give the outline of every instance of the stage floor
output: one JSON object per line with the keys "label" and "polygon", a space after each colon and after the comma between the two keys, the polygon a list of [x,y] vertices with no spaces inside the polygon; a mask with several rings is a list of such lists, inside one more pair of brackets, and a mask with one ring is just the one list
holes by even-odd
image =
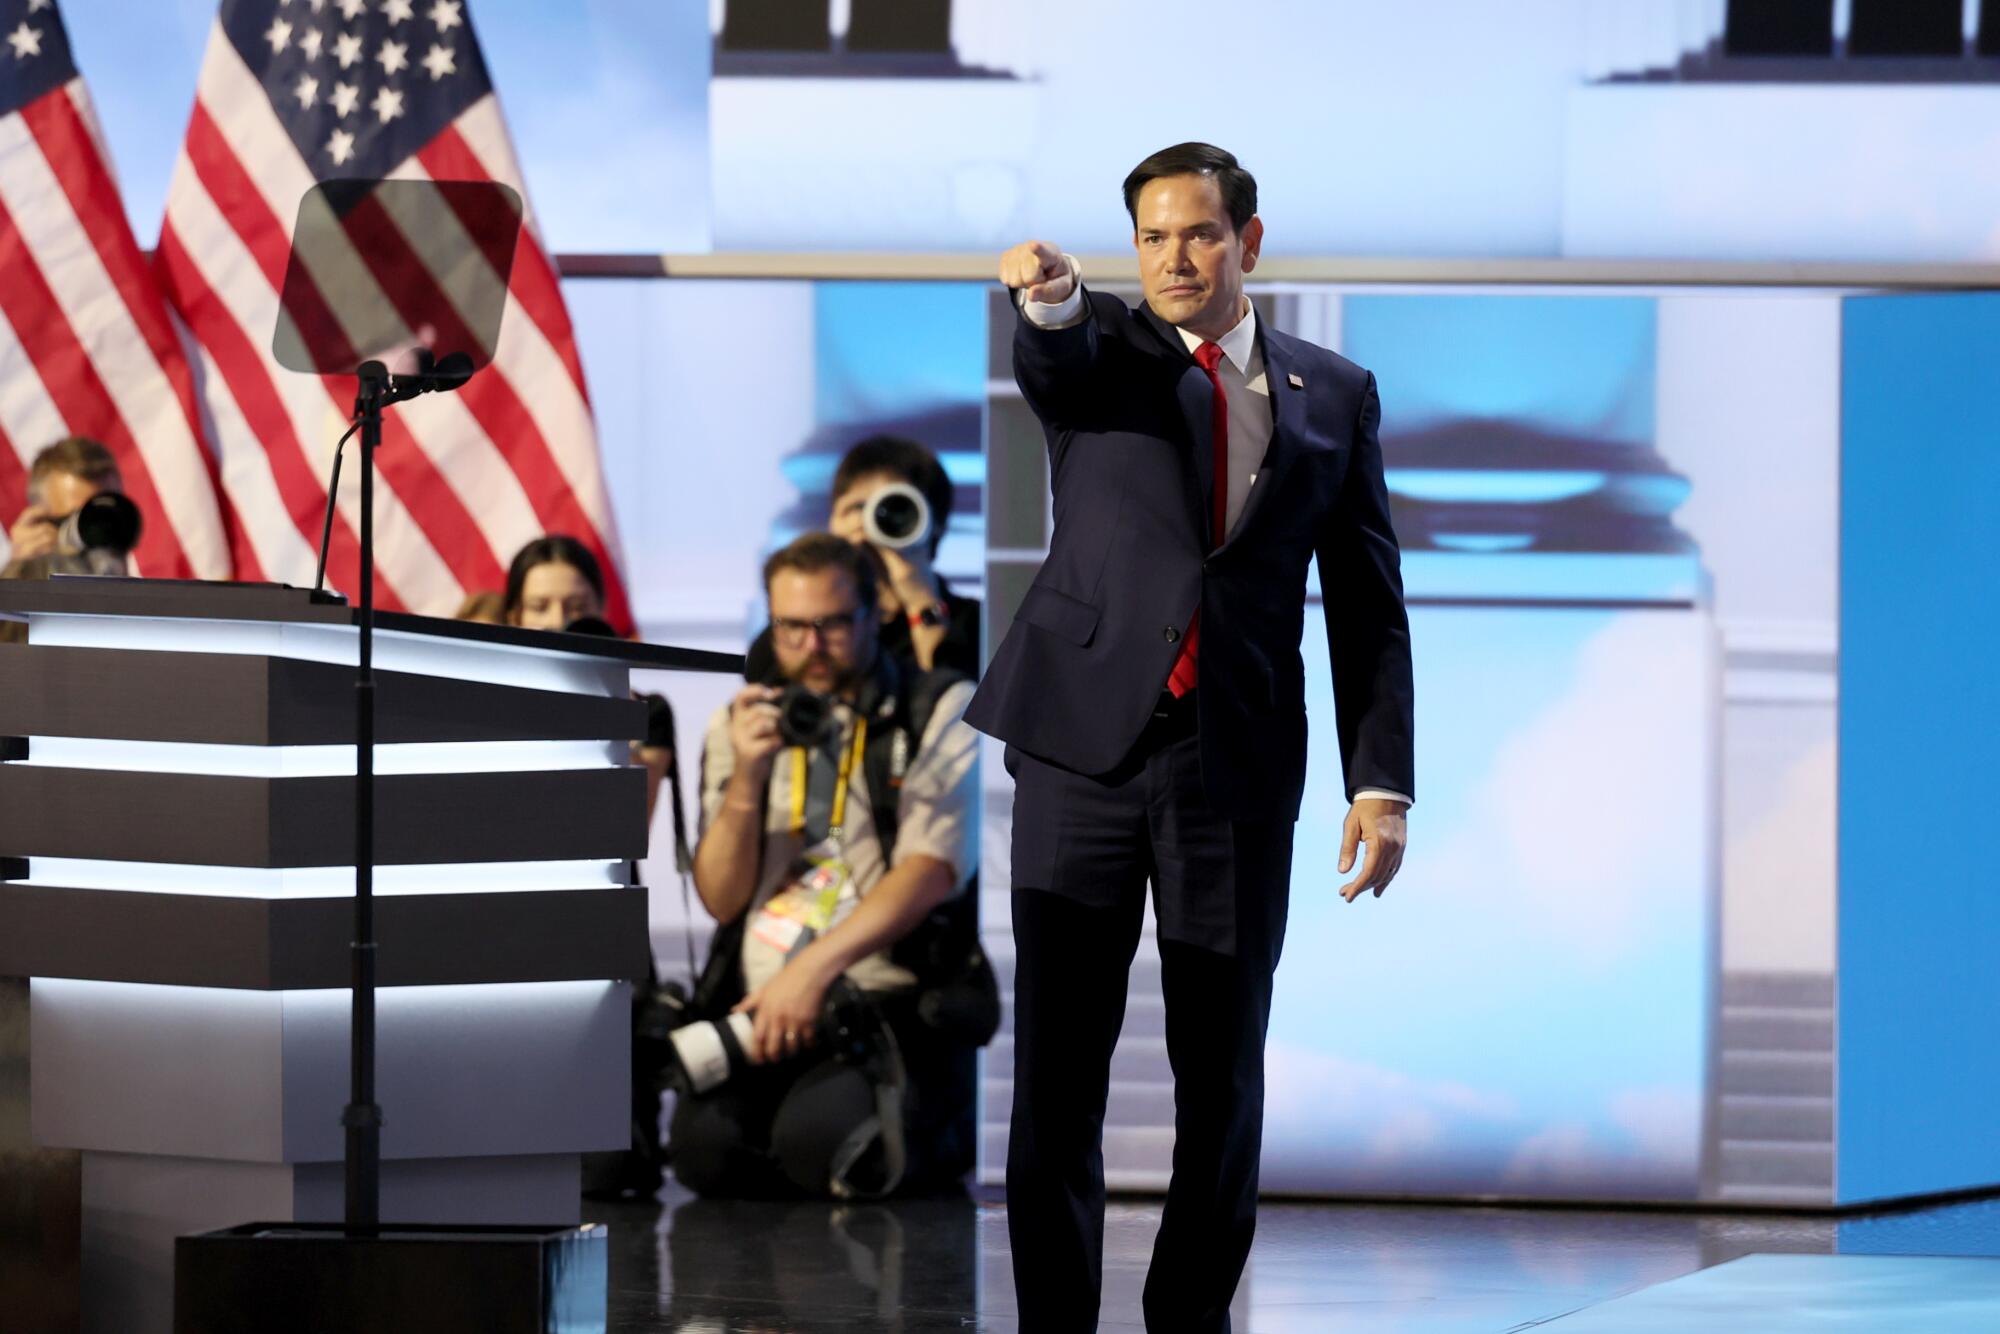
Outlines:
{"label": "stage floor", "polygon": [[[2000,1330],[2000,1263],[1879,1264],[1852,1256],[2000,1257],[2000,1199],[1849,1220],[1554,1209],[1267,1203],[1236,1312],[1236,1334],[1302,1334],[1349,1330],[1381,1334],[1504,1334],[1548,1323],[1550,1330],[1618,1334],[1700,1328],[1781,1333],[1795,1329],[1887,1332]],[[1004,1203],[997,1198],[911,1201],[878,1207],[697,1201],[670,1186],[658,1205],[585,1203],[585,1217],[611,1225],[611,1334],[752,1334],[1016,1332]],[[1139,1295],[1159,1208],[1156,1201],[1114,1201],[1107,1219],[1104,1331],[1140,1330]],[[1818,1256],[1799,1265],[1783,1258],[1738,1261],[1747,1256]]]}

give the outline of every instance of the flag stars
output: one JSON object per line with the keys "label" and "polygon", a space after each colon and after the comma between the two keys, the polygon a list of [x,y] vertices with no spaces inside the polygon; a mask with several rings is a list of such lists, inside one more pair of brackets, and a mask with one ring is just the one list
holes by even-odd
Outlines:
{"label": "flag stars", "polygon": [[339,6],[344,19],[351,21],[359,17],[365,9],[365,0],[339,0]]}
{"label": "flag stars", "polygon": [[360,92],[358,85],[342,82],[335,85],[330,101],[338,116],[344,118],[353,112],[358,103]]}
{"label": "flag stars", "polygon": [[403,94],[398,90],[384,85],[377,93],[371,105],[378,116],[379,123],[386,124],[403,114]]}
{"label": "flag stars", "polygon": [[436,0],[428,12],[428,17],[439,32],[447,32],[462,24],[462,5],[460,0]]}
{"label": "flag stars", "polygon": [[28,12],[32,14],[51,8],[54,0],[30,0]]}
{"label": "flag stars", "polygon": [[362,40],[358,34],[342,33],[335,37],[335,56],[343,70],[352,66],[362,58]]}
{"label": "flag stars", "polygon": [[263,35],[269,44],[274,55],[282,52],[289,44],[294,25],[281,18],[274,18],[270,28]]}
{"label": "flag stars", "polygon": [[384,41],[378,51],[377,59],[383,68],[385,75],[392,76],[408,68],[407,43]]}
{"label": "flag stars", "polygon": [[413,17],[413,10],[411,0],[383,0],[382,10],[390,26],[394,26]]}
{"label": "flag stars", "polygon": [[325,37],[320,29],[312,28],[305,31],[298,41],[298,46],[308,62],[319,59]]}
{"label": "flag stars", "polygon": [[440,44],[433,44],[429,49],[421,64],[430,74],[434,82],[449,74],[456,72],[454,55],[449,48]]}
{"label": "flag stars", "polygon": [[302,75],[292,90],[302,109],[308,109],[316,104],[320,80],[310,75]]}
{"label": "flag stars", "polygon": [[346,130],[334,129],[326,146],[326,150],[332,158],[335,165],[345,165],[354,155],[354,135]]}
{"label": "flag stars", "polygon": [[16,61],[40,54],[41,28],[32,28],[24,20],[18,27],[7,35],[5,40],[13,47]]}

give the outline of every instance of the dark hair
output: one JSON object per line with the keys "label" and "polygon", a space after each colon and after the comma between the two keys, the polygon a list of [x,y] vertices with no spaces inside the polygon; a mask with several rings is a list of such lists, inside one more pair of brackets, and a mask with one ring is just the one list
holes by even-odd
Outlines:
{"label": "dark hair", "polygon": [[1123,202],[1137,227],[1136,208],[1142,188],[1151,180],[1182,175],[1203,175],[1212,177],[1218,186],[1234,231],[1240,234],[1257,210],[1257,189],[1254,177],[1240,165],[1234,155],[1213,145],[1191,141],[1162,149],[1148,157],[1132,170],[1123,183]]}
{"label": "dark hair", "polygon": [[855,587],[860,607],[866,609],[876,608],[879,598],[875,568],[869,557],[859,546],[826,532],[809,532],[799,536],[770,556],[765,563],[763,574],[767,598],[772,583],[777,574],[788,570],[811,575],[835,568],[847,572]]}
{"label": "dark hair", "polygon": [[49,476],[60,473],[74,476],[105,489],[114,490],[122,486],[119,467],[116,458],[106,446],[88,437],[70,436],[50,445],[38,452],[31,464],[28,489],[32,498],[39,500],[43,485]]}
{"label": "dark hair", "polygon": [[576,538],[561,534],[549,534],[528,543],[515,556],[509,567],[503,605],[503,618],[509,619],[521,608],[526,577],[534,568],[547,564],[566,564],[578,570],[593,589],[601,607],[605,598],[605,584],[601,568],[595,556]]}
{"label": "dark hair", "polygon": [[954,485],[934,452],[916,441],[889,435],[875,435],[853,444],[843,456],[833,477],[832,492],[835,499],[846,493],[856,481],[874,474],[889,474],[917,488],[924,496],[932,512],[930,553],[934,558],[941,544],[954,501]]}

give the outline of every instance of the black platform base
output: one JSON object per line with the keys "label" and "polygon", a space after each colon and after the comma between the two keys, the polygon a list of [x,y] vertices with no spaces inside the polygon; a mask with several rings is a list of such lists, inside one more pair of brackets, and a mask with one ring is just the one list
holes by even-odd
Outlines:
{"label": "black platform base", "polygon": [[600,1224],[565,1227],[388,1224],[375,1237],[349,1238],[339,1224],[253,1223],[222,1231],[177,1238],[175,1252],[175,1334],[350,1334],[354,1331],[421,1330],[434,1334],[576,1334],[607,1328],[607,1232]]}

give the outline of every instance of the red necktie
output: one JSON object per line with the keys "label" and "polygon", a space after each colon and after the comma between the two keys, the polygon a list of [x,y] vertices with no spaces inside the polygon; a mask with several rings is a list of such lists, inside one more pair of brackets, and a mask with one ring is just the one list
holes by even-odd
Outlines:
{"label": "red necktie", "polygon": [[[1228,408],[1226,391],[1217,371],[1224,353],[1219,344],[1210,341],[1201,344],[1194,352],[1195,358],[1208,377],[1212,392],[1212,455],[1213,459],[1212,514],[1209,549],[1219,544],[1225,534],[1228,496]],[[1183,637],[1181,651],[1168,678],[1168,690],[1178,699],[1196,686],[1200,617],[1198,606]]]}

